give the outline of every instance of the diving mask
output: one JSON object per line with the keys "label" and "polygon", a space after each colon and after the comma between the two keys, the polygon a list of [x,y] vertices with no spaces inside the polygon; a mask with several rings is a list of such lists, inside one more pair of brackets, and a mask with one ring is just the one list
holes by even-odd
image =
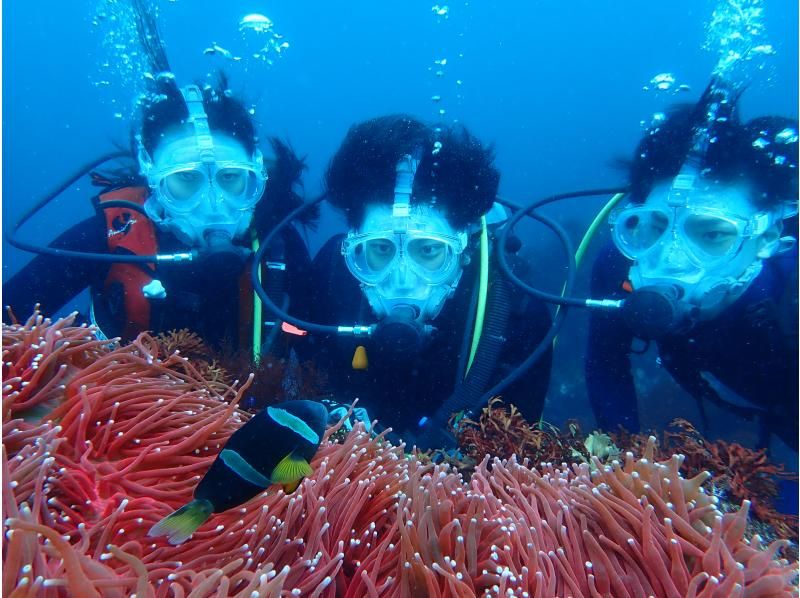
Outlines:
{"label": "diving mask", "polygon": [[[762,260],[778,250],[781,242],[777,237],[778,227],[773,240],[765,235],[783,217],[779,210],[766,212],[755,209],[745,188],[712,184],[698,184],[695,175],[680,174],[669,184],[656,187],[643,205],[629,206],[612,216],[613,240],[622,253],[634,261],[629,274],[634,293],[623,304],[623,316],[637,336],[656,339],[688,330],[698,321],[712,319],[742,295],[763,268]],[[759,242],[763,234],[766,242]]]}
{"label": "diving mask", "polygon": [[404,232],[396,232],[392,230],[373,231],[361,233],[350,233],[343,242],[342,251],[350,271],[360,282],[370,285],[380,285],[391,273],[400,269],[407,269],[427,285],[434,285],[449,280],[459,267],[460,257],[466,247],[466,233],[452,234],[430,230],[425,223],[415,222]]}
{"label": "diving mask", "polygon": [[614,243],[625,256],[636,261],[641,261],[651,252],[662,250],[673,244],[679,244],[691,264],[699,268],[708,268],[728,261],[739,252],[744,242],[765,232],[775,221],[774,215],[768,212],[756,212],[744,205],[736,190],[728,194],[710,193],[707,188],[696,189],[694,175],[678,175],[667,191],[656,189],[645,204],[629,206],[612,215],[610,219]]}
{"label": "diving mask", "polygon": [[212,247],[220,244],[208,241],[225,236],[231,240],[241,236],[249,226],[255,206],[262,196],[267,178],[261,153],[256,149],[251,156],[235,137],[222,133],[211,135],[199,88],[189,86],[181,89],[189,114],[188,123],[193,125],[192,134],[177,132],[165,137],[151,157],[138,137],[140,167],[153,193],[145,206],[149,216],[156,222],[170,229],[187,244]]}
{"label": "diving mask", "polygon": [[[222,160],[215,160],[209,163],[186,161],[176,162],[174,156],[161,160],[161,167],[155,166],[148,173],[148,184],[165,207],[175,213],[188,213],[204,204],[221,203],[233,210],[246,210],[255,206],[263,192],[266,178],[255,162],[261,156],[254,156],[253,161],[240,159]],[[215,148],[219,154],[236,155],[242,147],[227,146],[223,143],[216,143]],[[182,152],[185,140],[177,140],[166,147],[174,154]]]}

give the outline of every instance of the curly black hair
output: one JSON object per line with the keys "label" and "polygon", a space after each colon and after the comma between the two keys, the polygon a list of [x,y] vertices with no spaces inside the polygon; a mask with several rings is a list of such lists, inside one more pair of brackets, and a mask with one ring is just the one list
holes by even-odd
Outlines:
{"label": "curly black hair", "polygon": [[373,202],[389,204],[393,203],[397,164],[404,155],[410,155],[419,160],[412,191],[411,203],[429,203],[441,207],[454,227],[461,228],[476,221],[489,210],[495,198],[499,184],[500,173],[493,164],[494,150],[483,145],[462,126],[447,127],[439,131],[407,115],[397,114],[372,119],[352,126],[329,165],[325,181],[328,198],[333,205],[344,213],[350,226],[358,226],[363,220],[367,204]]}
{"label": "curly black hair", "polygon": [[675,177],[680,171],[692,147],[696,132],[702,128],[708,128],[709,143],[701,159],[700,167],[705,177],[725,184],[746,183],[753,189],[753,203],[760,208],[770,208],[782,201],[797,199],[798,173],[798,124],[796,120],[775,116],[756,118],[746,124],[740,122],[736,104],[740,95],[733,94],[723,116],[718,116],[709,126],[708,115],[718,97],[713,92],[714,81],[695,105],[677,105],[668,111],[665,118],[650,128],[638,145],[630,165],[629,176],[632,201],[642,202],[657,183]]}

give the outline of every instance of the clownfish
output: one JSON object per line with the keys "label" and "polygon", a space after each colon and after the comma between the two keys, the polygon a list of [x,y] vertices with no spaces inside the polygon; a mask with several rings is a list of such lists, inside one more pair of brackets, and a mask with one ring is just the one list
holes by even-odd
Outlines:
{"label": "clownfish", "polygon": [[167,536],[169,544],[178,545],[185,541],[214,513],[222,512],[242,504],[273,484],[281,484],[287,493],[293,492],[303,478],[313,473],[309,462],[318,450],[328,419],[327,409],[320,403],[306,400],[295,400],[269,406],[254,416],[232,435],[194,491],[193,500],[157,523],[148,531],[148,537]]}

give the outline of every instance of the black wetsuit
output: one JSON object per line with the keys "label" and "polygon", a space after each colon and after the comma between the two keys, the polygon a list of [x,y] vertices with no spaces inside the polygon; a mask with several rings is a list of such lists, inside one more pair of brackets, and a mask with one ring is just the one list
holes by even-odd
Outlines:
{"label": "black wetsuit", "polygon": [[[762,271],[739,299],[713,320],[699,323],[688,332],[657,342],[662,365],[681,386],[702,405],[704,399],[719,405],[722,399],[710,382],[708,374],[759,410],[753,415],[762,423],[760,443],[766,445],[770,433],[774,433],[796,451],[798,446],[797,252],[789,252],[766,260]],[[636,392],[632,375],[630,359],[633,334],[616,312],[593,312],[590,321],[586,368],[588,393],[599,427],[605,430],[615,430],[619,424],[631,431],[639,430]],[[594,264],[591,287],[591,297],[624,298],[623,283],[627,278],[630,263],[610,244],[601,253]],[[726,402],[728,408],[743,415],[748,412]]]}
{"label": "black wetsuit", "polygon": [[[166,290],[166,298],[150,300],[150,330],[156,333],[177,329],[187,328],[201,336],[205,342],[217,348],[239,346],[241,279],[249,270],[249,262],[214,262],[209,259],[189,262],[158,264],[155,276]],[[103,288],[111,264],[104,262],[44,255],[39,255],[3,284],[4,304],[10,305],[18,318],[23,319],[31,315],[35,303],[40,303],[42,313],[50,317],[86,288],[90,289],[96,322],[107,337],[121,336],[123,328],[124,313],[121,288],[109,292]],[[288,265],[285,288],[290,297],[302,297],[307,295],[310,260],[306,246],[295,228],[286,226],[278,241],[283,244],[282,253]],[[51,243],[51,247],[85,252],[108,253],[106,222],[101,213],[74,225]],[[189,249],[171,234],[155,226],[159,253],[185,252]],[[83,322],[88,320],[88,309],[80,314]],[[245,322],[244,327],[252,329],[252,322]]]}
{"label": "black wetsuit", "polygon": [[[479,265],[477,256],[466,268],[455,292],[433,323],[437,330],[418,353],[402,356],[391,354],[371,338],[338,337],[313,335],[308,338],[306,359],[313,359],[326,375],[337,401],[348,403],[358,396],[360,407],[366,408],[370,417],[398,432],[409,431],[414,433],[421,417],[433,415],[441,404],[453,393],[459,374],[460,357],[469,351],[470,343],[464,343],[465,330],[475,303]],[[312,321],[327,324],[349,325],[374,323],[375,319],[357,281],[348,270],[340,251],[342,236],[330,240],[313,260],[314,288],[311,298]],[[544,304],[511,290],[510,294],[508,323],[503,334],[504,342],[485,392],[524,360],[546,333],[551,323],[549,311]],[[549,349],[530,370],[502,393],[503,400],[518,407],[529,421],[536,421],[542,412],[549,381],[552,353]],[[357,345],[365,346],[369,362],[368,370],[355,370],[351,365]],[[496,282],[497,268],[490,266],[490,286]],[[497,308],[487,301],[487,322]],[[466,332],[469,342],[473,332],[471,326]]]}

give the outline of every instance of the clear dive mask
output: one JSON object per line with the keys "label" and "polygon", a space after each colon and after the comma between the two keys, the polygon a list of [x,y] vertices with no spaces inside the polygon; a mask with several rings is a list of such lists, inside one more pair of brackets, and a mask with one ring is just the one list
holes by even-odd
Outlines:
{"label": "clear dive mask", "polygon": [[242,253],[234,245],[235,240],[241,238],[250,225],[255,207],[263,193],[267,177],[261,154],[257,149],[250,156],[242,143],[233,136],[218,132],[212,137],[204,107],[202,92],[196,85],[180,88],[189,116],[186,122],[192,125],[192,132],[188,134],[182,130],[166,137],[159,143],[152,156],[144,147],[141,137],[137,137],[141,172],[146,177],[152,193],[145,204],[145,211],[154,222],[170,231],[183,242],[211,254]]}
{"label": "clear dive mask", "polygon": [[760,212],[750,216],[736,215],[730,210],[693,199],[693,175],[677,175],[665,201],[655,202],[642,205],[630,205],[612,214],[610,220],[613,241],[620,251],[631,260],[639,261],[655,249],[679,242],[690,262],[696,267],[707,268],[726,262],[738,253],[745,241],[766,231],[774,223],[774,216],[766,212]]}
{"label": "clear dive mask", "polygon": [[202,204],[223,204],[231,210],[248,210],[254,207],[263,194],[266,180],[263,170],[254,162],[261,156],[254,156],[254,161],[248,162],[217,160],[210,163],[194,162],[171,165],[161,169],[152,169],[147,173],[148,183],[166,209],[177,214],[184,214],[196,209]]}
{"label": "clear dive mask", "polygon": [[350,232],[343,242],[342,251],[348,268],[355,278],[366,285],[379,285],[394,271],[400,268],[405,268],[412,272],[425,284],[434,285],[449,281],[460,267],[460,257],[466,247],[467,237],[466,233],[449,234],[411,229],[401,232],[387,231],[359,233]]}

